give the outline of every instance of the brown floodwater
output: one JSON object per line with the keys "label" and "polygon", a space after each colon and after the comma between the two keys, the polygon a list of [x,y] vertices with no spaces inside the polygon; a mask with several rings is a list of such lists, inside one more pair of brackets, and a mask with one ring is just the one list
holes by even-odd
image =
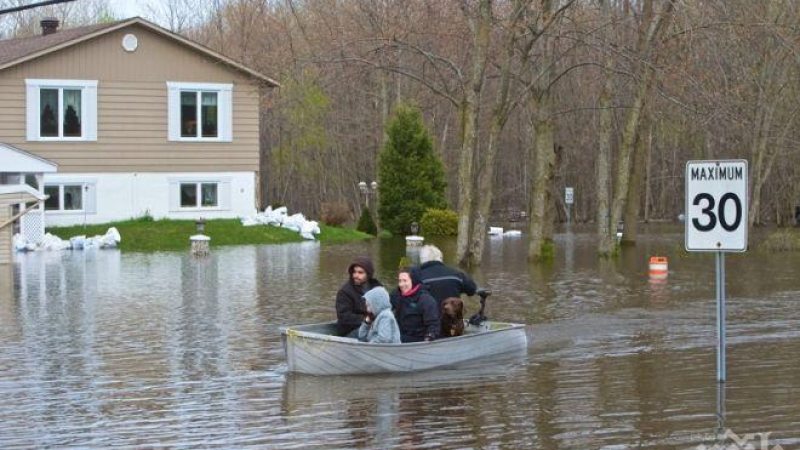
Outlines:
{"label": "brown floodwater", "polygon": [[[627,248],[615,261],[598,261],[590,229],[558,233],[554,264],[529,266],[524,237],[491,238],[483,266],[472,274],[480,284],[493,290],[486,313],[493,319],[528,323],[529,349],[525,356],[501,360],[475,361],[467,366],[408,375],[344,377],[313,377],[287,373],[279,327],[333,319],[333,299],[352,257],[367,254],[375,258],[379,277],[393,288],[395,271],[406,250],[401,239],[339,245],[302,244],[214,248],[211,257],[197,260],[186,253],[46,252],[18,255],[12,268],[0,268],[0,449],[240,449],[395,449],[418,448],[461,449],[691,449],[748,438],[752,448],[800,448],[800,254],[752,251],[727,255],[728,335],[728,381],[722,389],[716,382],[715,272],[713,254],[686,254],[679,229],[652,227],[635,248]],[[653,255],[669,257],[669,279],[657,282],[648,279],[648,258]],[[452,256],[453,240],[440,240],[446,258]],[[471,313],[478,302],[468,301]]]}

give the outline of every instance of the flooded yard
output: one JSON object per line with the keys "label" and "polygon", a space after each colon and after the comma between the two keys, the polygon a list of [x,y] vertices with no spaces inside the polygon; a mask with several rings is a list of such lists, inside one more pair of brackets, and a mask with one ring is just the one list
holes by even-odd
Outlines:
{"label": "flooded yard", "polygon": [[[538,449],[695,449],[722,434],[768,433],[769,445],[800,448],[800,254],[751,252],[727,256],[728,332],[728,382],[721,389],[716,382],[714,255],[685,253],[682,232],[650,233],[615,261],[597,261],[593,234],[576,232],[557,234],[555,263],[543,266],[527,265],[525,238],[491,239],[483,266],[472,275],[494,291],[486,311],[491,319],[528,323],[529,351],[523,360],[476,362],[469,367],[398,376],[314,377],[287,373],[279,327],[334,319],[333,302],[352,257],[367,254],[375,259],[380,280],[394,288],[397,263],[406,251],[401,239],[325,246],[314,243],[216,248],[208,258],[197,259],[184,252],[142,254],[113,251],[47,252],[18,255],[13,268],[0,276],[0,448],[7,449],[209,448],[330,449],[367,448]],[[662,281],[648,280],[648,260],[651,255],[669,256],[669,278]],[[442,241],[446,259],[453,253],[453,241]],[[750,444],[761,449],[760,435]],[[470,315],[478,302],[469,301]]]}

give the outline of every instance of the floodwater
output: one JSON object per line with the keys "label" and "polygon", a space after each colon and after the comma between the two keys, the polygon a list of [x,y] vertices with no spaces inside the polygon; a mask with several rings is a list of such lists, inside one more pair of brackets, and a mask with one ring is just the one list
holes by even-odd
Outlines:
{"label": "floodwater", "polygon": [[[648,235],[614,262],[600,262],[594,255],[595,242],[590,232],[559,233],[554,264],[541,267],[526,264],[524,238],[491,239],[477,280],[494,291],[486,311],[491,318],[528,323],[529,351],[525,357],[506,361],[477,361],[469,367],[398,376],[314,377],[287,373],[279,326],[331,320],[334,295],[352,258],[367,253],[376,260],[380,277],[394,287],[394,270],[405,250],[401,239],[323,247],[315,243],[215,248],[209,258],[195,260],[186,253],[137,254],[114,251],[39,253],[18,256],[12,270],[0,269],[0,449],[226,449],[249,448],[282,449],[526,449],[692,449],[722,441],[745,448],[800,448],[800,254],[755,252],[727,256],[728,332],[728,382],[721,389],[716,382],[714,255],[684,253],[681,233],[672,229]],[[650,282],[647,263],[650,255],[669,256],[670,275],[665,282]],[[449,257],[454,242],[440,242]]]}

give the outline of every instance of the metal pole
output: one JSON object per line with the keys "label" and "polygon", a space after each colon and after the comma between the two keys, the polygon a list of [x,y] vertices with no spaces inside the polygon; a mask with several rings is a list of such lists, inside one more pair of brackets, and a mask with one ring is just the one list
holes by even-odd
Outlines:
{"label": "metal pole", "polygon": [[717,397],[717,417],[718,421],[717,436],[718,440],[720,437],[725,435],[726,425],[726,413],[725,384],[723,383],[718,384]]}
{"label": "metal pole", "polygon": [[724,252],[717,252],[716,262],[717,302],[717,316],[718,338],[717,361],[717,378],[719,383],[724,383],[726,380],[726,342],[725,338],[726,334],[726,323],[725,319],[726,315],[725,304],[725,267]]}

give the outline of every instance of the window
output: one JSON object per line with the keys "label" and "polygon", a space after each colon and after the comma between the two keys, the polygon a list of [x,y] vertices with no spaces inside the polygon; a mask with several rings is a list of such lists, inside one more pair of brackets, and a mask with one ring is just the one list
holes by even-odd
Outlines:
{"label": "window", "polygon": [[27,79],[26,83],[27,89],[27,137],[29,141],[46,140],[63,140],[68,141],[83,140],[96,141],[97,106],[96,81],[68,80],[49,80]]}
{"label": "window", "polygon": [[84,185],[80,184],[64,184],[62,185],[45,185],[44,194],[50,196],[45,202],[45,211],[84,211]]}
{"label": "window", "polygon": [[182,83],[168,82],[169,122],[169,141],[223,141],[230,142],[232,138],[232,85],[226,84],[192,83]]}
{"label": "window", "polygon": [[219,206],[218,195],[218,183],[180,183],[180,204],[181,208],[215,208]]}
{"label": "window", "polygon": [[205,92],[181,91],[181,137],[186,138],[218,138],[218,122],[217,118],[218,112],[218,92]]}

